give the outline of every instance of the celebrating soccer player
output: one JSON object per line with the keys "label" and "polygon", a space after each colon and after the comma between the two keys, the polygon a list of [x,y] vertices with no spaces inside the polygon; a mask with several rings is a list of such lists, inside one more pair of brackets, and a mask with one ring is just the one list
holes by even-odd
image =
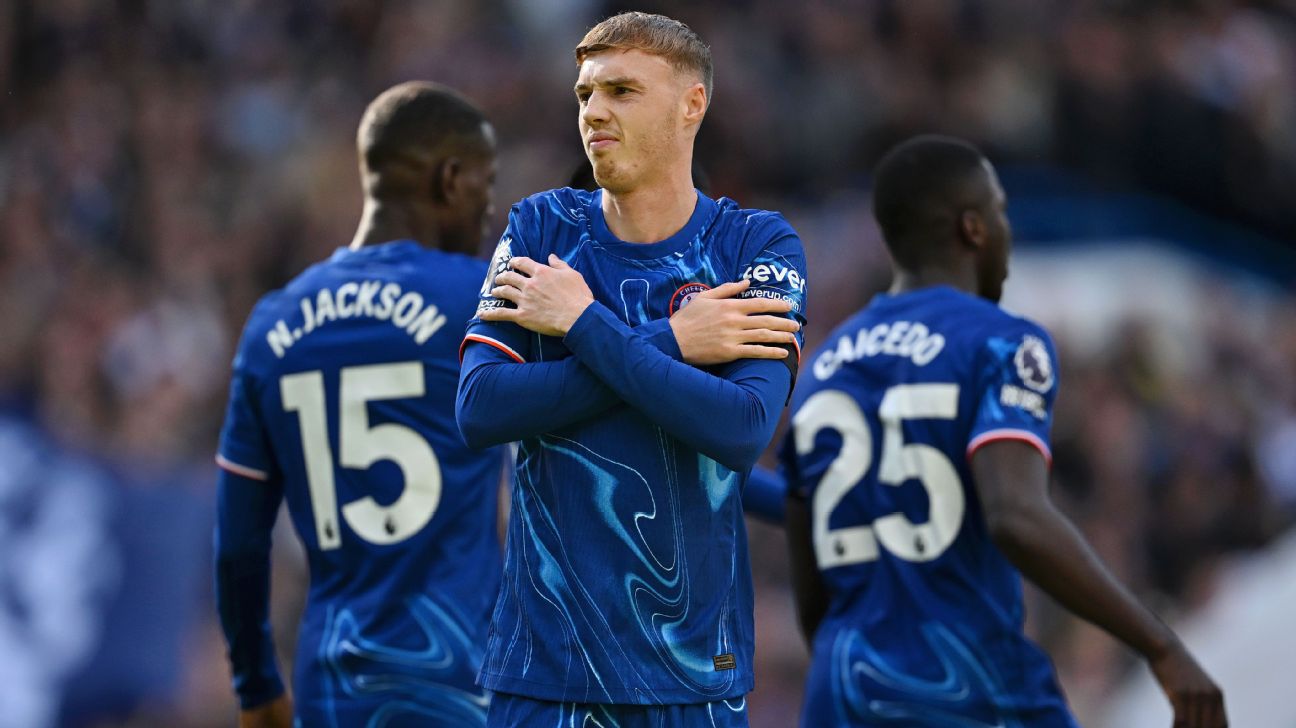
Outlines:
{"label": "celebrating soccer player", "polygon": [[267,619],[270,533],[282,498],[309,557],[310,588],[297,645],[295,692],[297,726],[483,726],[488,695],[474,684],[501,564],[496,526],[499,452],[468,449],[453,420],[459,345],[486,263],[473,259],[490,213],[495,169],[494,133],[480,111],[459,95],[435,84],[406,83],[386,91],[368,107],[357,136],[365,201],[362,220],[352,243],[260,301],[248,320],[234,364],[229,405],[217,459],[222,468],[217,525],[217,597],[245,727],[290,727],[293,709],[279,678]]}
{"label": "celebrating soccer player", "polygon": [[1176,727],[1213,728],[1226,725],[1221,693],[1169,629],[1135,600],[1104,568],[1073,525],[1053,506],[1047,493],[1050,424],[1058,383],[1055,351],[1049,335],[1036,323],[1005,313],[997,304],[1007,272],[1011,233],[1005,214],[1005,198],[994,170],[976,148],[945,137],[919,137],[899,145],[882,160],[875,175],[874,210],[895,266],[894,285],[832,332],[795,395],[792,427],[781,454],[789,486],[787,521],[799,615],[813,654],[802,719],[804,726],[968,726],[1075,727],[1047,657],[1024,636],[1020,571],[1068,608],[1117,637],[1144,656],[1173,704]]}
{"label": "celebrating soccer player", "polygon": [[[747,473],[771,437],[797,368],[806,281],[801,241],[781,215],[709,198],[695,189],[689,176],[694,139],[711,99],[710,51],[686,25],[662,16],[625,12],[590,29],[576,50],[580,133],[600,190],[558,189],[516,203],[464,343],[458,421],[470,445],[520,440],[501,589],[482,671],[483,684],[495,691],[488,725],[746,726],[745,695],[752,687],[753,603],[741,494]],[[721,319],[732,323],[729,334],[690,342],[688,328]]]}

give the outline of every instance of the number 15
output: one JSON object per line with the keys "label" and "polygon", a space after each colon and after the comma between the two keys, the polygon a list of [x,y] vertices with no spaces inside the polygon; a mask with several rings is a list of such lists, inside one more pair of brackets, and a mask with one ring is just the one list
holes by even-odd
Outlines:
{"label": "number 15", "polygon": [[[393,544],[409,538],[425,526],[438,508],[442,489],[442,478],[438,460],[431,446],[413,429],[393,422],[369,426],[367,403],[376,400],[421,397],[425,391],[423,364],[415,362],[348,367],[341,369],[339,400],[339,466],[364,470],[383,459],[394,461],[403,474],[404,488],[396,502],[382,507],[369,495],[342,505],[341,514],[353,531],[366,541],[381,545]],[[318,370],[284,376],[280,381],[284,411],[297,412],[318,543],[321,550],[337,549],[341,544],[332,452],[328,438],[323,374]]]}

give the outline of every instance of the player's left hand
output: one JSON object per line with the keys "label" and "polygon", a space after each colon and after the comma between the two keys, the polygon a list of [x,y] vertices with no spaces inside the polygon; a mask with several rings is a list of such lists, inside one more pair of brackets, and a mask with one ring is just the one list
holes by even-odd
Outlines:
{"label": "player's left hand", "polygon": [[524,257],[511,258],[510,270],[498,275],[491,293],[494,297],[514,303],[516,308],[494,308],[482,312],[479,317],[485,321],[509,321],[539,334],[560,337],[565,336],[577,319],[594,300],[592,293],[581,274],[555,255],[551,254],[546,265]]}
{"label": "player's left hand", "polygon": [[240,711],[239,720],[239,728],[292,728],[293,722],[293,704],[287,692],[268,703],[249,709]]}
{"label": "player's left hand", "polygon": [[1228,728],[1222,691],[1181,644],[1177,644],[1163,654],[1149,660],[1149,666],[1171,703],[1174,713],[1173,728]]}

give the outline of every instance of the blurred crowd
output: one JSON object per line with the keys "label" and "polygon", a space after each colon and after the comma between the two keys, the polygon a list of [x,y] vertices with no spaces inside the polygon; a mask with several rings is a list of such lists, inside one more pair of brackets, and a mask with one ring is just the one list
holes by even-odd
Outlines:
{"label": "blurred crowd", "polygon": [[[224,725],[233,710],[205,572],[213,452],[235,339],[255,299],[350,239],[361,208],[352,139],[367,100],[394,82],[420,77],[451,84],[481,104],[501,139],[499,202],[562,184],[581,159],[574,118],[572,47],[590,24],[622,6],[591,0],[280,0],[0,0],[0,452],[8,470],[0,480],[0,662],[26,655],[53,665],[29,682],[50,697],[30,713],[82,725]],[[731,0],[705,3],[643,2],[637,8],[667,12],[690,23],[711,44],[717,66],[715,99],[697,149],[714,191],[750,205],[784,210],[801,232],[811,261],[811,342],[887,283],[887,264],[867,207],[867,170],[887,146],[916,131],[942,131],[974,139],[998,162],[1052,165],[1085,176],[1114,192],[1149,190],[1277,238],[1296,237],[1296,10],[1282,0],[1166,2],[959,0],[825,1]],[[1291,522],[1296,503],[1296,304],[1286,299],[1268,317],[1228,305],[1198,332],[1203,357],[1192,367],[1170,366],[1145,322],[1131,321],[1103,346],[1071,346],[1061,331],[1063,386],[1055,427],[1056,493],[1119,574],[1166,613],[1180,614],[1210,598],[1213,572],[1233,554],[1263,546]],[[96,585],[65,597],[86,615],[113,612],[127,585],[163,600],[186,619],[141,620],[133,659],[159,675],[153,686],[113,684],[70,705],[58,684],[105,657],[107,640],[84,635],[78,652],[59,639],[59,623],[39,625],[49,578],[26,573],[8,544],[25,543],[41,559],[34,522],[60,543],[69,584],[93,570]],[[795,633],[780,534],[756,539],[761,668],[752,702],[754,726],[791,726],[806,660]],[[1050,650],[1081,713],[1097,710],[1130,661],[1125,652],[1034,596],[1030,626]],[[136,538],[116,553],[81,522],[95,486],[110,496],[105,518]],[[301,572],[279,579],[282,637],[288,642]],[[30,500],[57,472],[69,495],[46,509]],[[121,566],[152,547],[168,563],[141,576]],[[158,641],[147,630],[173,622],[177,637]],[[72,549],[57,536],[71,528],[85,535]],[[42,453],[22,468],[7,466],[23,452]]]}

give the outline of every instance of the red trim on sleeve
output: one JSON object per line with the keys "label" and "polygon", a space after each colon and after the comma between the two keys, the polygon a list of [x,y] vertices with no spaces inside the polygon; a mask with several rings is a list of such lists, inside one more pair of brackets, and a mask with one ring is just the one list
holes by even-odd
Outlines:
{"label": "red trim on sleeve", "polygon": [[987,444],[997,441],[1012,440],[1023,441],[1037,448],[1044,457],[1047,465],[1051,467],[1052,463],[1052,456],[1049,447],[1040,437],[1026,430],[1010,429],[997,429],[985,432],[972,439],[969,443],[967,449],[967,457],[970,461],[976,450]]}
{"label": "red trim on sleeve", "polygon": [[476,334],[467,334],[460,346],[459,355],[460,362],[462,363],[464,350],[467,344],[471,341],[489,345],[503,352],[518,363],[526,363],[524,358],[513,349],[505,344],[501,342],[491,338]]}
{"label": "red trim on sleeve", "polygon": [[268,474],[264,471],[239,464],[229,460],[219,453],[215,457],[216,464],[221,468],[229,472],[246,478],[263,481],[268,481]]}

